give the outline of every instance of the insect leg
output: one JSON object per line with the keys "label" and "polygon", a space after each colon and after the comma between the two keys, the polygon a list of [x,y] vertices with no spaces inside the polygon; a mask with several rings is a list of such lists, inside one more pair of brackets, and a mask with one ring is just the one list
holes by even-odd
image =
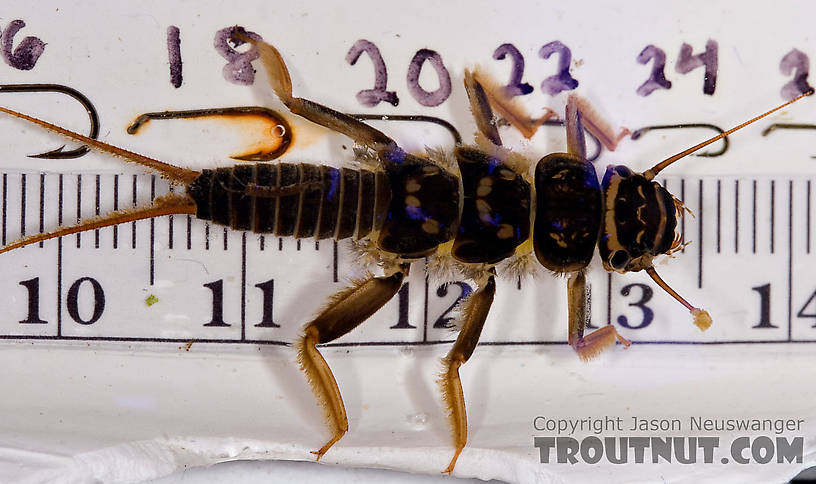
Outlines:
{"label": "insect leg", "polygon": [[613,325],[609,324],[584,337],[584,330],[589,318],[589,295],[584,271],[579,271],[571,274],[568,281],[569,343],[583,360],[589,360],[596,356],[608,347],[614,344],[616,339],[627,347],[632,344],[619,334]]}
{"label": "insect leg", "polygon": [[490,142],[497,146],[501,146],[502,142],[491,106],[486,92],[474,73],[469,70],[465,70],[465,77],[464,82],[472,114],[479,130]]}
{"label": "insect leg", "polygon": [[[528,139],[532,137],[543,123],[556,115],[553,111],[545,108],[544,114],[538,118],[532,118],[523,105],[514,98],[510,98],[504,91],[491,77],[477,69],[473,72],[465,71],[465,85],[471,105],[471,109],[480,131],[491,141],[497,145],[502,145],[497,131],[495,137],[489,133],[490,126],[482,126],[487,122],[495,128],[495,123],[492,119],[493,110],[505,121],[514,127]],[[485,109],[489,110],[489,116],[485,117]],[[499,142],[494,141],[496,138]]]}
{"label": "insect leg", "polygon": [[565,111],[565,123],[567,139],[567,149],[568,153],[575,155],[582,160],[586,160],[586,146],[581,111],[578,109],[577,98],[573,95],[569,96]]}
{"label": "insect leg", "polygon": [[453,471],[457,460],[467,441],[467,419],[464,395],[459,374],[459,369],[471,356],[478,342],[482,329],[495,295],[495,282],[494,277],[495,271],[490,269],[479,282],[479,289],[468,298],[463,306],[462,327],[453,346],[443,361],[444,368],[439,380],[441,387],[443,399],[446,405],[449,416],[452,433],[455,445],[455,453],[444,473],[449,473]]}
{"label": "insect leg", "polygon": [[378,310],[398,292],[407,273],[410,265],[404,264],[395,268],[393,273],[384,277],[373,277],[360,281],[330,297],[327,307],[312,321],[305,326],[303,336],[298,342],[298,358],[302,368],[306,374],[318,401],[324,409],[327,422],[332,432],[332,437],[318,450],[314,452],[319,460],[348,430],[348,420],[340,391],[332,372],[316,345],[330,342],[344,335],[353,329]]}
{"label": "insect leg", "polygon": [[569,146],[570,129],[569,125],[570,121],[570,110],[580,113],[580,120],[583,127],[601,142],[609,151],[614,151],[618,143],[631,132],[626,128],[622,128],[616,133],[612,125],[599,114],[587,100],[572,93],[568,98],[566,116],[567,120],[568,146]]}
{"label": "insect leg", "polygon": [[273,46],[265,42],[248,38],[236,32],[236,37],[244,41],[249,42],[257,47],[263,64],[268,72],[270,83],[276,94],[292,113],[303,117],[315,123],[337,132],[344,134],[360,144],[368,147],[379,153],[396,151],[400,150],[393,140],[380,131],[348,115],[303,98],[293,97],[292,90],[291,77],[279,51]]}

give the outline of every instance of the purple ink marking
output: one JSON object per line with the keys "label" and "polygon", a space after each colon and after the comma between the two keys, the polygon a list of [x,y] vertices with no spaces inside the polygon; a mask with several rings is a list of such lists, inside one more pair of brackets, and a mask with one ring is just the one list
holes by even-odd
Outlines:
{"label": "purple ink marking", "polygon": [[395,91],[386,91],[387,81],[387,70],[383,59],[377,46],[368,40],[360,39],[349,50],[345,58],[350,65],[354,66],[363,52],[367,53],[373,64],[375,77],[373,89],[360,90],[356,95],[357,100],[363,105],[369,107],[373,107],[384,101],[396,106],[400,103]]}
{"label": "purple ink marking", "polygon": [[560,41],[553,41],[543,46],[539,51],[539,58],[548,59],[552,54],[557,53],[559,57],[558,64],[558,74],[547,77],[541,84],[542,91],[550,95],[555,95],[563,91],[574,90],[580,83],[569,74],[571,59],[571,50]]}
{"label": "purple ink marking", "polygon": [[530,94],[534,89],[530,84],[521,82],[525,66],[525,62],[523,56],[520,52],[513,44],[506,43],[499,46],[493,53],[493,59],[498,60],[502,60],[509,55],[512,63],[510,78],[508,84],[503,88],[507,97],[512,97]]}
{"label": "purple ink marking", "polygon": [[806,80],[809,74],[809,57],[805,53],[794,48],[783,57],[780,63],[780,72],[784,75],[789,75],[794,74],[794,78],[783,86],[780,92],[782,97],[786,100],[790,100],[800,95],[813,89]]}
{"label": "purple ink marking", "polygon": [[[408,89],[411,94],[421,105],[429,107],[434,107],[439,105],[449,97],[451,93],[451,81],[449,73],[445,67],[440,55],[435,51],[427,49],[420,49],[411,60],[408,68],[407,79]],[[419,79],[424,62],[428,61],[434,69],[437,75],[439,83],[439,88],[430,92],[423,89],[419,84]]]}
{"label": "purple ink marking", "polygon": [[171,83],[175,88],[179,88],[182,83],[182,62],[180,48],[180,28],[171,24],[167,29],[166,37],[170,70],[170,77]]}
{"label": "purple ink marking", "polygon": [[242,27],[235,26],[222,29],[216,32],[214,39],[214,47],[217,52],[229,62],[222,69],[223,77],[229,82],[241,85],[250,85],[254,83],[255,71],[252,65],[252,61],[259,58],[259,54],[256,47],[252,46],[245,52],[240,52],[234,49],[244,44],[245,42],[232,38],[234,32],[238,32],[254,40],[262,40],[261,36],[253,32],[247,31]]}
{"label": "purple ink marking", "polygon": [[13,43],[13,37],[26,25],[24,21],[19,19],[10,22],[0,37],[0,45],[3,47],[0,53],[7,64],[12,67],[21,70],[31,70],[35,65],[37,61],[44,51],[46,45],[43,41],[36,37],[30,36],[25,37],[20,43],[17,48],[12,51]]}
{"label": "purple ink marking", "polygon": [[637,62],[644,65],[648,63],[651,59],[654,61],[650,76],[642,85],[637,88],[637,94],[644,97],[649,95],[654,91],[658,89],[670,89],[672,85],[670,81],[666,80],[664,72],[666,57],[665,53],[662,49],[650,44],[638,55]]}
{"label": "purple ink marking", "polygon": [[692,55],[692,46],[686,43],[682,44],[676,64],[675,68],[678,73],[685,74],[699,67],[704,66],[705,68],[703,88],[703,93],[707,95],[713,95],[715,91],[718,68],[718,43],[710,38],[706,43],[704,52],[696,55]]}

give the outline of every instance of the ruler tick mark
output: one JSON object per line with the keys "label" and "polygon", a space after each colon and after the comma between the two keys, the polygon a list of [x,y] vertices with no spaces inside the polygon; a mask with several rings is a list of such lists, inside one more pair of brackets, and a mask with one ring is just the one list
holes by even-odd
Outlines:
{"label": "ruler tick mark", "polygon": [[702,288],[703,270],[703,255],[704,239],[703,235],[704,225],[704,213],[703,196],[704,190],[703,181],[701,178],[698,183],[698,205],[699,209],[698,222],[698,245],[697,243],[698,251],[698,288]]}
{"label": "ruler tick mark", "polygon": [[[150,219],[150,229],[149,236],[150,234],[149,253],[149,285],[153,287],[155,278],[155,217]],[[151,175],[150,196],[151,203],[155,199],[156,193],[155,187],[156,175]]]}
{"label": "ruler tick mark", "polygon": [[186,246],[187,250],[191,250],[191,243],[192,221],[192,216],[187,214],[186,219],[187,223],[186,224]]}
{"label": "ruler tick mark", "polygon": [[26,233],[25,227],[26,223],[26,216],[25,218],[26,210],[26,174],[22,174],[20,184],[21,193],[20,208],[20,229],[21,237],[25,237]]}
{"label": "ruler tick mark", "polygon": [[[95,216],[99,217],[100,213],[100,203],[101,181],[100,179],[101,177],[98,173],[95,178]],[[100,243],[100,229],[94,229],[95,249],[99,249]]]}
{"label": "ruler tick mark", "polygon": [[[132,207],[138,207],[137,194],[137,175],[132,175]],[[134,221],[131,226],[131,237],[132,241],[131,248],[136,249],[137,248],[136,235],[136,222]]]}
{"label": "ruler tick mark", "polygon": [[811,230],[811,180],[807,180],[806,205],[806,253],[809,254],[810,252]]}
{"label": "ruler tick mark", "polygon": [[7,245],[7,184],[7,175],[5,172],[2,177],[2,245]]}
{"label": "ruler tick mark", "polygon": [[719,253],[721,252],[721,181],[717,179],[717,196],[716,229],[716,252]]}
{"label": "ruler tick mark", "polygon": [[793,264],[793,181],[789,180],[788,186],[789,190],[788,211],[788,282],[788,298],[787,302],[788,306],[788,341],[792,341],[792,304],[793,282],[792,272]]}
{"label": "ruler tick mark", "polygon": [[735,180],[735,188],[734,221],[734,250],[735,254],[739,252],[739,215],[740,217],[739,204],[740,193],[739,190],[739,180]]}
{"label": "ruler tick mark", "polygon": [[771,192],[770,201],[770,253],[774,255],[775,249],[775,182],[771,179],[770,186],[770,194]]}
{"label": "ruler tick mark", "polygon": [[[681,217],[681,253],[685,253],[685,217]],[[685,179],[681,179],[681,183],[680,198],[681,202],[685,203]]]}
{"label": "ruler tick mark", "polygon": [[[44,224],[45,202],[46,173],[40,173],[40,188],[39,193],[40,197],[39,210],[39,233],[44,233]],[[42,248],[43,246],[43,241],[39,241],[39,247]]]}
{"label": "ruler tick mark", "polygon": [[[62,337],[62,310],[61,312],[62,302],[63,252],[63,238],[59,237],[57,240],[57,311],[57,336]],[[64,195],[63,174],[59,174],[58,179],[58,225],[62,227],[63,221],[63,203]]]}
{"label": "ruler tick mark", "polygon": [[[76,223],[79,224],[81,220],[81,211],[82,189],[82,175],[78,174],[76,177],[76,186],[77,190],[76,195]],[[81,248],[81,232],[76,234],[76,248],[79,249]]]}
{"label": "ruler tick mark", "polygon": [[752,253],[756,254],[757,237],[756,236],[757,214],[757,181],[753,179],[752,188],[752,202],[753,206],[752,213]]}
{"label": "ruler tick mark", "polygon": [[[114,175],[113,192],[113,210],[118,212],[119,208],[119,174]],[[118,224],[113,226],[113,248],[116,249],[118,248]]]}

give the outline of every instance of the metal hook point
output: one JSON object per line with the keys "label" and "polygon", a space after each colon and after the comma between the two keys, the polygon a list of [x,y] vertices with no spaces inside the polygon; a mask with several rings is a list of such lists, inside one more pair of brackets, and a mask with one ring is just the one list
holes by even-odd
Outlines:
{"label": "metal hook point", "polygon": [[[99,132],[99,120],[97,112],[90,100],[83,94],[75,89],[64,85],[54,84],[2,84],[0,87],[0,93],[7,92],[54,92],[67,95],[78,101],[85,109],[88,115],[90,124],[89,138],[97,139]],[[71,150],[64,150],[65,144],[55,149],[34,155],[27,155],[31,158],[48,159],[68,159],[77,158],[82,156],[90,151],[88,147],[84,145]]]}

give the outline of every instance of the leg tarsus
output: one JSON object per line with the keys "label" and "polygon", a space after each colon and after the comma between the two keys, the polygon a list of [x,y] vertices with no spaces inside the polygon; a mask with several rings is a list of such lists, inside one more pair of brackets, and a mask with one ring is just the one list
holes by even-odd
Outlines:
{"label": "leg tarsus", "polygon": [[480,288],[465,302],[462,312],[463,324],[455,343],[443,361],[445,367],[439,379],[443,398],[448,413],[455,450],[454,455],[444,473],[451,473],[461,453],[467,442],[467,416],[464,395],[459,374],[459,369],[471,356],[476,346],[495,294],[495,281],[492,269],[480,283]]}
{"label": "leg tarsus", "polygon": [[303,336],[298,342],[298,360],[312,387],[313,392],[320,405],[324,410],[326,421],[332,433],[332,437],[315,453],[318,461],[348,430],[348,419],[339,387],[329,366],[317,348],[318,344],[327,343],[348,333],[379,309],[397,293],[408,270],[408,264],[396,267],[394,273],[385,277],[376,278],[372,276],[367,279],[355,282],[352,286],[341,291],[331,297],[327,306],[315,319],[306,325]]}
{"label": "leg tarsus", "polygon": [[586,146],[584,132],[584,127],[582,121],[582,114],[578,107],[576,95],[569,95],[565,110],[565,123],[567,138],[567,152],[574,155],[582,160],[586,159]]}
{"label": "leg tarsus", "polygon": [[301,367],[308,377],[314,392],[324,410],[327,421],[333,436],[317,451],[312,452],[318,461],[348,430],[348,419],[339,388],[329,366],[315,346],[320,340],[318,328],[311,326],[306,328],[305,333],[298,345],[298,357]]}
{"label": "leg tarsus", "polygon": [[455,447],[454,455],[446,468],[443,472],[449,474],[453,471],[458,458],[467,442],[467,418],[465,410],[465,403],[463,391],[459,374],[459,368],[466,360],[460,358],[454,359],[445,358],[446,370],[443,374],[442,385],[443,383],[443,395],[449,411]]}
{"label": "leg tarsus", "polygon": [[593,358],[609,347],[615,344],[616,340],[621,342],[627,349],[631,344],[631,342],[618,333],[614,326],[609,324],[585,336],[582,336],[571,342],[571,344],[582,360],[587,361]]}
{"label": "leg tarsus", "polygon": [[584,331],[589,318],[588,303],[589,296],[584,271],[579,271],[571,274],[567,283],[568,295],[569,329],[568,341],[578,354],[581,359],[586,361],[595,357],[605,349],[615,344],[616,340],[621,342],[627,348],[631,343],[617,332],[614,326],[609,324],[585,336]]}
{"label": "leg tarsus", "polygon": [[472,114],[478,129],[491,143],[497,146],[501,146],[502,142],[489,100],[487,93],[475,74],[469,70],[465,70],[465,75],[464,82]]}

